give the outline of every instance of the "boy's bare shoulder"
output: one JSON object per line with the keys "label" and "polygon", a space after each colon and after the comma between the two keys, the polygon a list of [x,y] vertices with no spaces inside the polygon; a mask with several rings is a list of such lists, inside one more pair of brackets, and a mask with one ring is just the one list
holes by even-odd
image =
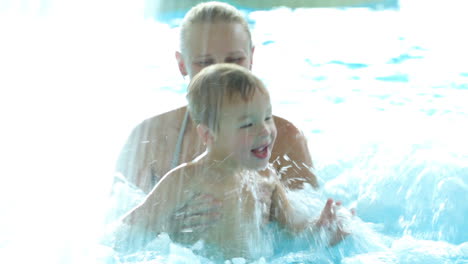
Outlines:
{"label": "boy's bare shoulder", "polygon": [[182,184],[185,186],[190,186],[198,180],[197,174],[199,174],[203,170],[203,166],[196,162],[188,162],[190,163],[185,163],[178,166],[171,170],[161,179],[161,183],[164,182],[164,184],[173,184],[177,185]]}
{"label": "boy's bare shoulder", "polygon": [[271,165],[264,170],[265,171],[260,172],[260,175],[265,179],[271,183],[279,183],[281,178],[279,174],[277,172],[275,168]]}

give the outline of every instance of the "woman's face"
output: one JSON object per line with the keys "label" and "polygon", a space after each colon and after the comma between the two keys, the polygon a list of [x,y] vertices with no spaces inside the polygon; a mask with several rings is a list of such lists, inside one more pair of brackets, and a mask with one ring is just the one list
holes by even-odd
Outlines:
{"label": "woman's face", "polygon": [[177,55],[180,70],[182,74],[187,74],[192,78],[205,67],[213,64],[222,63],[234,63],[249,69],[251,69],[253,50],[250,46],[250,42],[249,37],[242,25],[235,23],[203,23],[192,25],[186,37],[186,41],[185,45],[187,54]]}

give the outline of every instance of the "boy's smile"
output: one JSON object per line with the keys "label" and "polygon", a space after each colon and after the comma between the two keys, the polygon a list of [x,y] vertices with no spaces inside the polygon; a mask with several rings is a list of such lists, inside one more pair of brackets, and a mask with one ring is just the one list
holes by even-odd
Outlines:
{"label": "boy's smile", "polygon": [[271,153],[271,149],[270,145],[272,144],[269,144],[256,148],[252,150],[251,151],[256,158],[262,159],[269,158],[269,157]]}

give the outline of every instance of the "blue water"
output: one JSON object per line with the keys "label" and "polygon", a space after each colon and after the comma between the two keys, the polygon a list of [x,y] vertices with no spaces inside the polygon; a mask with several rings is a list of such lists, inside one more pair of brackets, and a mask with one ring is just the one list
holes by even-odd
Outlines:
{"label": "blue water", "polygon": [[[280,245],[274,255],[266,255],[251,263],[468,263],[468,166],[468,59],[463,2],[401,1],[401,11],[358,9],[281,9],[249,13],[256,45],[253,71],[264,80],[271,92],[275,114],[286,117],[302,129],[307,137],[321,187],[319,196],[341,199],[346,207],[356,208],[357,214],[353,236],[333,249],[308,247],[303,241]],[[1,81],[3,108],[5,126],[2,146],[3,174],[9,176],[2,186],[0,257],[1,263],[25,263],[36,261],[51,263],[118,263],[127,260],[153,263],[211,263],[192,249],[173,244],[165,235],[155,239],[146,251],[124,257],[112,251],[102,240],[104,212],[110,207],[120,214],[143,196],[136,191],[121,184],[117,197],[109,197],[113,163],[120,148],[132,127],[142,119],[184,104],[184,93],[187,81],[180,78],[172,52],[177,44],[177,27],[159,22],[137,19],[131,16],[124,20],[112,17],[103,22],[91,13],[83,23],[77,15],[66,18],[58,16],[36,18],[17,16],[0,18],[17,28],[0,28],[8,41],[2,43],[0,68],[5,74]],[[316,204],[314,192],[307,190],[292,194],[300,205]],[[231,263],[245,263],[242,258]]]}

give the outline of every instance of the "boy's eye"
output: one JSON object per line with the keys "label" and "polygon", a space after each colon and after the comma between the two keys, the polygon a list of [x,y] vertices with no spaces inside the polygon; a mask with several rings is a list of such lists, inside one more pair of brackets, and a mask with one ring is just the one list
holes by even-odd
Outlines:
{"label": "boy's eye", "polygon": [[266,121],[272,120],[272,116],[269,116],[265,118],[265,122]]}
{"label": "boy's eye", "polygon": [[254,125],[252,124],[254,123],[249,123],[244,125],[243,124],[240,128],[242,129],[244,128],[248,128]]}

